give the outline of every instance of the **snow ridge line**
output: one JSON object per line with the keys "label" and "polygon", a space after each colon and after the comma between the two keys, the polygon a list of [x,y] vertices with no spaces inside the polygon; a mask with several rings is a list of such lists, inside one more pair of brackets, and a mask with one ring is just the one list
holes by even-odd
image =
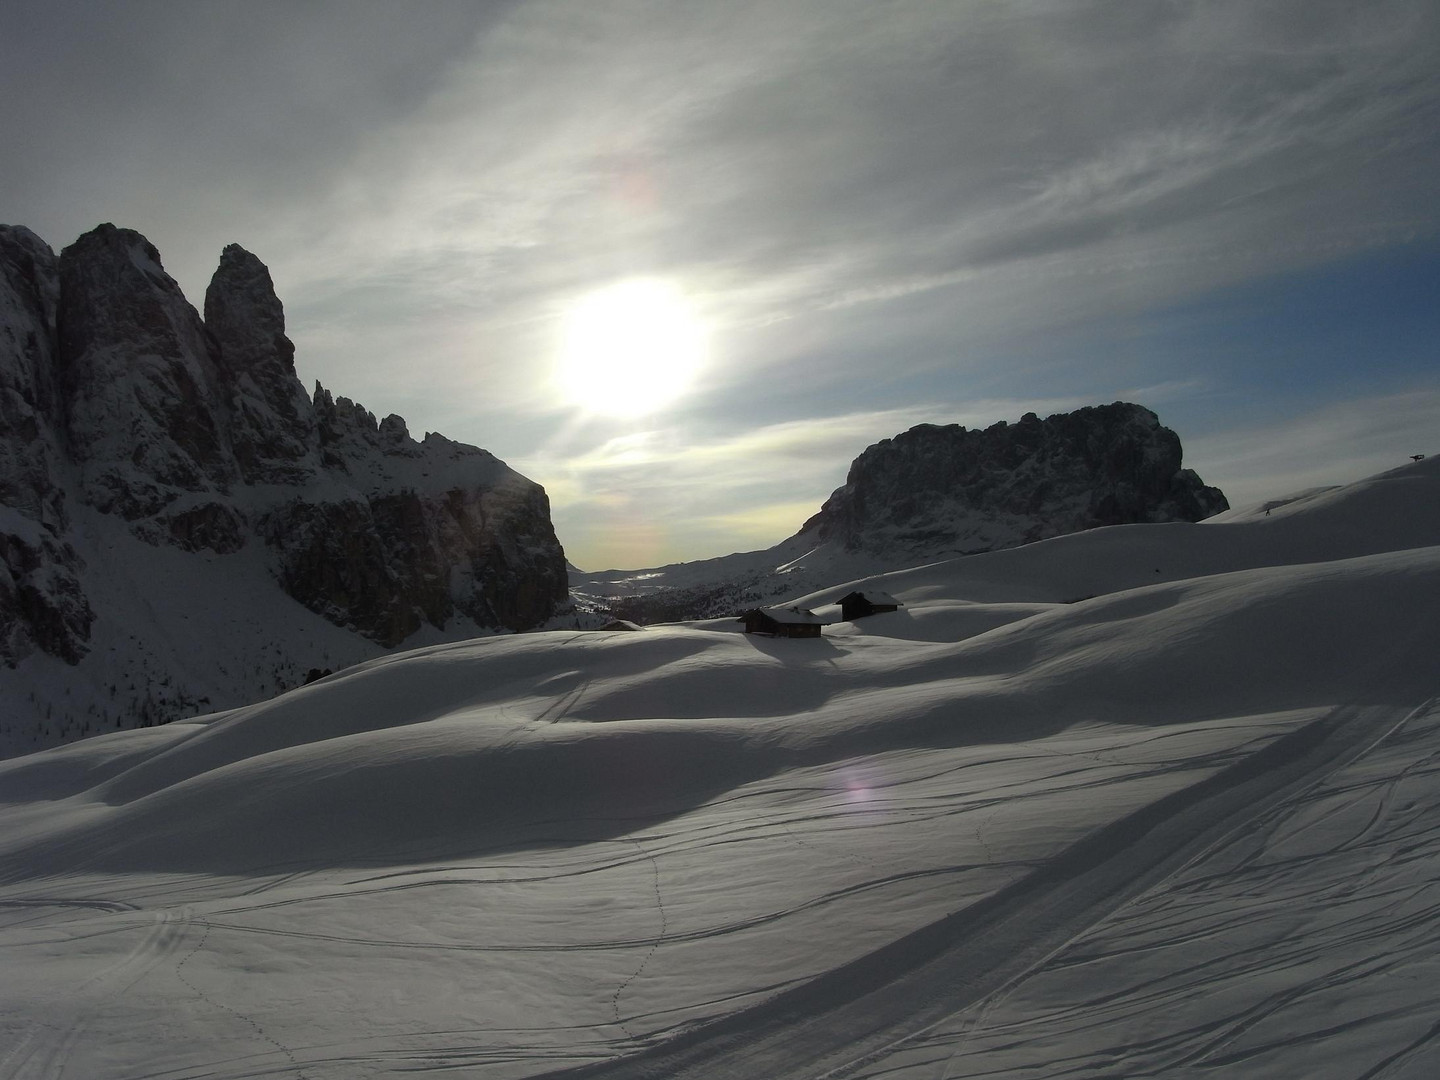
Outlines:
{"label": "snow ridge line", "polygon": [[718,1018],[630,1056],[542,1074],[548,1080],[681,1080],[686,1077],[747,1080],[762,1074],[770,1080],[848,1076],[895,1045],[1004,987],[1100,917],[1174,872],[1257,815],[1365,753],[1432,704],[1428,702],[1395,723],[1393,709],[1333,709],[1219,772],[1136,810],[1080,840],[1017,882],[790,990],[737,1013]]}
{"label": "snow ridge line", "polygon": [[268,1034],[260,1024],[251,1017],[211,997],[192,982],[183,972],[185,965],[205,947],[213,925],[202,917],[200,921],[204,928],[200,939],[197,943],[176,966],[175,976],[199,998],[217,1010],[222,1011],[244,1022],[261,1038],[273,1046],[288,1059],[298,1080],[309,1080],[293,1050]]}

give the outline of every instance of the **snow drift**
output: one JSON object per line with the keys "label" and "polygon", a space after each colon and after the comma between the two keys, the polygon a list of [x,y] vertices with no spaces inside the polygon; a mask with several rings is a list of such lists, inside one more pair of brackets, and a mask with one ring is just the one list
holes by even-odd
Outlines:
{"label": "snow drift", "polygon": [[[1433,458],[1362,483],[1197,524],[1126,525],[861,580],[899,597],[904,607],[796,641],[745,636],[730,620],[612,633],[548,633],[443,645],[375,660],[259,705],[152,730],[107,735],[0,765],[0,947],[21,979],[0,993],[0,1076],[87,1074],[380,1076],[438,1064],[493,1078],[575,1068],[588,1075],[809,1076],[844,1066],[849,1075],[942,1077],[974,1039],[994,1073],[1025,1055],[985,1027],[986,1010],[1033,984],[1098,1021],[1064,1024],[1067,1052],[1178,1070],[1184,1057],[1106,1043],[1093,993],[1046,964],[1069,937],[1102,925],[1107,956],[1125,954],[1124,926],[1105,921],[1123,903],[1151,904],[1162,922],[1171,875],[1227,854],[1265,814],[1292,814],[1302,793],[1366,769],[1407,771],[1407,795],[1376,801],[1369,835],[1388,837],[1386,821],[1440,799],[1405,763],[1440,755],[1440,730],[1427,710],[1440,689],[1440,466]],[[1365,1005],[1373,984],[1362,979],[1312,1059],[1354,1076],[1386,1058],[1375,1033],[1410,1038]],[[1133,1026],[1169,1024],[1174,1001],[1150,1011],[1115,963],[1109,977]],[[1257,924],[1250,957],[1219,949],[1206,960],[1223,980],[1281,946]],[[1407,855],[1425,881],[1440,867],[1440,836],[1426,831]],[[1275,1046],[1298,1036],[1299,1014],[1277,1006],[1265,1015]],[[1393,886],[1352,862],[1352,902]],[[1433,934],[1389,967],[1440,962]],[[1307,833],[1318,850],[1351,842],[1331,832],[1324,817]],[[171,1016],[169,1036],[138,1039],[146,1016]],[[1211,925],[1210,894],[1190,891],[1191,917]],[[1228,884],[1215,890],[1238,920],[1249,901]],[[820,606],[850,590],[854,581],[797,600]],[[1347,944],[1322,935],[1313,948],[1344,955]],[[1304,906],[1304,889],[1289,885],[1291,913]]]}

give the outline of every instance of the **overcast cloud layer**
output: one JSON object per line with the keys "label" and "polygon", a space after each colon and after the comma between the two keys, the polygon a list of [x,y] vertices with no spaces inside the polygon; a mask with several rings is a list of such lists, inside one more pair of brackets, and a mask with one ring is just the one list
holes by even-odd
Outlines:
{"label": "overcast cloud layer", "polygon": [[[301,376],[427,429],[487,447],[548,487],[561,540],[579,565],[648,565],[773,544],[813,513],[863,446],[920,421],[980,424],[1125,397],[1149,405],[1183,436],[1188,462],[1237,501],[1350,478],[1431,450],[1440,423],[1440,207],[1440,9],[1430,0],[1327,3],[848,2],[200,3],[0,3],[0,220],[32,227],[58,249],[103,219],[145,232],[193,301],[199,299],[224,243],[238,241],[268,263],[287,311]],[[697,389],[673,408],[636,421],[578,413],[549,382],[566,307],[593,289],[634,275],[664,279],[684,290],[710,326],[710,359]]]}

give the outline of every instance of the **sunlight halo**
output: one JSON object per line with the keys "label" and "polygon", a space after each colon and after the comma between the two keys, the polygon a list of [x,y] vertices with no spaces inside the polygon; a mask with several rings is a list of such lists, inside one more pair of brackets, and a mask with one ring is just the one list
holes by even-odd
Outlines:
{"label": "sunlight halo", "polygon": [[676,286],[658,279],[638,278],[620,282],[583,296],[566,312],[554,377],[557,390],[569,404],[589,412],[621,417],[634,417],[657,412],[681,397],[690,388],[704,361],[706,331],[692,304]]}

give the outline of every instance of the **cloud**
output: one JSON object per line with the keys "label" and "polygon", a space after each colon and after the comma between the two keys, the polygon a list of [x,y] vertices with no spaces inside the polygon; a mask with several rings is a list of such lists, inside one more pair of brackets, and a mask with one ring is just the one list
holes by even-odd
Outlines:
{"label": "cloud", "polygon": [[562,448],[515,463],[545,486],[552,502],[557,530],[572,560],[585,567],[614,566],[627,545],[643,534],[642,557],[630,565],[652,565],[770,546],[796,531],[844,479],[850,463],[866,446],[922,423],[959,423],[980,428],[1001,419],[1016,420],[1028,410],[1046,414],[1078,407],[1081,401],[1055,400],[975,401],[961,407],[943,404],[842,414],[706,434],[683,428],[660,428],[614,436],[582,451]]}
{"label": "cloud", "polygon": [[[1110,397],[1115,384],[1159,388],[1179,405],[1190,395],[1244,395],[1264,371],[1175,371],[1163,356],[1095,348],[1213,291],[1337,261],[1368,248],[1440,236],[1434,177],[1440,168],[1440,8],[1414,0],[1137,4],[1119,0],[938,4],[930,0],[742,0],[718,5],[632,0],[425,5],[266,1],[239,8],[154,1],[117,6],[63,2],[0,7],[0,132],[6,212],[60,246],[102,218],[145,230],[193,299],[198,299],[224,243],[238,240],[268,263],[286,309],[301,375],[425,428],[483,445],[547,481],[560,519],[576,526],[595,508],[648,523],[648,549],[724,543],[723,521],[745,526],[825,492],[863,445],[955,403],[1031,398],[1086,403]],[[713,326],[713,365],[670,429],[608,448],[546,393],[545,380],[566,306],[590,290],[635,275],[674,280]]]}
{"label": "cloud", "polygon": [[0,118],[0,137],[7,148],[0,169],[8,213],[19,213],[58,248],[105,218],[149,233],[193,295],[208,277],[224,240],[246,240],[265,219],[292,218],[336,184],[358,146],[376,129],[405,120],[429,95],[452,63],[464,57],[475,35],[512,6],[441,0],[427,4],[424,19],[389,4],[257,0],[242,7],[143,0],[121,6],[81,0],[60,0],[42,5],[6,4],[0,10],[0,86],[9,105]]}
{"label": "cloud", "polygon": [[1187,462],[1208,482],[1222,488],[1233,505],[1240,506],[1314,487],[1347,483],[1405,464],[1413,453],[1440,453],[1440,388],[1421,386],[1408,392],[1358,399],[1316,410],[1282,423],[1221,432],[1187,440]]}

